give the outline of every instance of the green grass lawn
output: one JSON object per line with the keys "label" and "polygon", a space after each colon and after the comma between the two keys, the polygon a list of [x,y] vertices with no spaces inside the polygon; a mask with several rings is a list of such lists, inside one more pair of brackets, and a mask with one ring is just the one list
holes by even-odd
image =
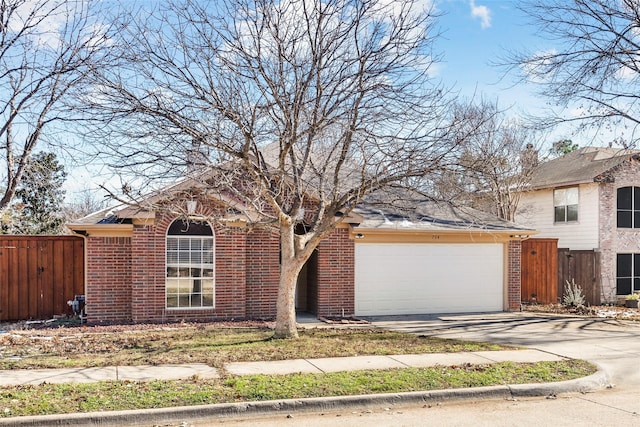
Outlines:
{"label": "green grass lawn", "polygon": [[595,368],[586,362],[573,360],[560,362],[544,362],[528,364],[502,363],[491,365],[477,365],[400,369],[377,371],[362,371],[316,374],[230,376],[214,380],[205,380],[194,378],[176,381],[151,381],[147,382],[115,381],[85,384],[43,384],[0,388],[0,417],[153,408],[264,400],[416,391],[496,385],[567,380],[588,375],[595,372]]}

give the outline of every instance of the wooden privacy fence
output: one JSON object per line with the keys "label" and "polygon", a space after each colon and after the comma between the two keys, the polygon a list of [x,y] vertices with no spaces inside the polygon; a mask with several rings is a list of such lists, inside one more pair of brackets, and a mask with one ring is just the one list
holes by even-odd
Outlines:
{"label": "wooden privacy fence", "polygon": [[75,295],[84,294],[84,241],[81,237],[71,236],[0,236],[0,320],[9,320],[48,319],[55,315],[70,313],[70,308],[66,302],[74,299]]}
{"label": "wooden privacy fence", "polygon": [[600,277],[600,253],[592,250],[571,250],[564,248],[558,249],[558,291],[561,299],[567,282],[574,279],[575,283],[581,287],[587,304],[592,305],[600,305],[602,301]]}
{"label": "wooden privacy fence", "polygon": [[522,240],[521,259],[521,298],[523,302],[538,303],[546,304],[558,302],[558,288],[557,284],[558,276],[558,268],[557,239],[532,239]]}
{"label": "wooden privacy fence", "polygon": [[522,241],[521,260],[521,298],[523,302],[544,304],[561,303],[566,286],[566,281],[574,279],[576,284],[581,287],[587,304],[592,305],[601,305],[600,264],[600,253],[592,250],[573,250],[557,248],[557,239],[539,239],[533,238]]}

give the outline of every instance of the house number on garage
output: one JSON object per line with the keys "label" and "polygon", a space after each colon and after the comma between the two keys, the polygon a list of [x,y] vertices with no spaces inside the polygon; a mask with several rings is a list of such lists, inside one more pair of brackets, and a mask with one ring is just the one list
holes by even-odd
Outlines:
{"label": "house number on garage", "polygon": [[440,238],[440,236],[438,235],[432,235],[432,240],[439,240]]}

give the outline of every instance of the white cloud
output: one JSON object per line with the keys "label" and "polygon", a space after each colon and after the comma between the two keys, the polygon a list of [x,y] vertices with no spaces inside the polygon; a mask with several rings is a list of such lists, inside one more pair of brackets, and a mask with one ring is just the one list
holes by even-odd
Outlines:
{"label": "white cloud", "polygon": [[476,5],[474,0],[470,0],[471,14],[474,18],[479,18],[481,22],[481,28],[485,29],[491,27],[491,12],[487,6],[481,5]]}

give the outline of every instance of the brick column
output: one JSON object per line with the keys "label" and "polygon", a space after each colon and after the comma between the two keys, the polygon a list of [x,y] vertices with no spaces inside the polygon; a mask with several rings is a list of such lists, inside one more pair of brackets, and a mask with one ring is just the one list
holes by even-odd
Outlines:
{"label": "brick column", "polygon": [[317,316],[350,316],[354,314],[354,260],[355,254],[354,243],[349,237],[349,229],[345,227],[336,229],[318,245],[317,260]]}
{"label": "brick column", "polygon": [[518,240],[511,240],[507,245],[507,294],[508,304],[507,309],[510,311],[516,311],[520,310],[521,302],[521,242]]}

